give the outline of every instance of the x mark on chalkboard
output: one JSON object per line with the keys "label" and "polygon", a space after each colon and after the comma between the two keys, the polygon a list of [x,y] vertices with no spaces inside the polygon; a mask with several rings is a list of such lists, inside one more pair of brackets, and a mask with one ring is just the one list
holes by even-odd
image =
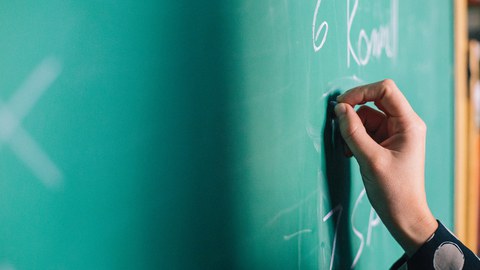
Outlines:
{"label": "x mark on chalkboard", "polygon": [[0,99],[0,148],[8,144],[13,152],[29,167],[34,175],[46,186],[51,188],[59,185],[62,181],[62,173],[50,159],[36,142],[21,125],[22,120],[26,117],[40,97],[50,86],[55,80],[61,72],[61,65],[54,57],[47,57],[39,64],[22,84],[15,92],[7,104]]}

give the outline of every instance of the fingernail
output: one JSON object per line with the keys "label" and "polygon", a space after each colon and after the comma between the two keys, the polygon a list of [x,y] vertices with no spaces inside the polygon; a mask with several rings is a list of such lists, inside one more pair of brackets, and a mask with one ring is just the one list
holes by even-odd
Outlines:
{"label": "fingernail", "polygon": [[337,96],[336,100],[338,101],[336,102],[341,102],[341,101],[344,97],[350,90],[347,91]]}
{"label": "fingernail", "polygon": [[341,103],[339,103],[335,106],[334,110],[337,117],[339,117],[345,114],[346,112],[346,105]]}

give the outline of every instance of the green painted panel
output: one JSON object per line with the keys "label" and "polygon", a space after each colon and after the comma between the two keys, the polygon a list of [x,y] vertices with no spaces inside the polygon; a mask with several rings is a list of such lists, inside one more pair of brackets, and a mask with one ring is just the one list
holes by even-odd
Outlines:
{"label": "green painted panel", "polygon": [[451,3],[447,1],[324,1],[239,1],[230,17],[235,19],[234,80],[232,84],[235,157],[234,179],[239,243],[237,253],[241,268],[276,269],[343,269],[387,269],[402,253],[401,248],[392,238],[372,209],[364,192],[361,177],[355,159],[348,164],[332,151],[328,136],[324,137],[327,118],[327,98],[337,90],[343,91],[357,85],[391,78],[395,80],[414,108],[428,125],[426,181],[429,203],[436,216],[449,226],[453,223],[453,87],[452,23]]}
{"label": "green painted panel", "polygon": [[260,1],[211,1],[204,3],[181,1],[46,1],[18,1],[0,4],[0,166],[0,269],[324,269],[354,266],[358,269],[387,268],[401,254],[401,250],[373,211],[363,190],[357,164],[338,155],[340,149],[332,147],[327,116],[327,98],[337,90],[343,91],[353,86],[386,78],[394,79],[428,126],[426,179],[429,203],[436,216],[451,228],[453,221],[453,52],[452,8],[450,1],[378,1],[374,3],[362,0]]}

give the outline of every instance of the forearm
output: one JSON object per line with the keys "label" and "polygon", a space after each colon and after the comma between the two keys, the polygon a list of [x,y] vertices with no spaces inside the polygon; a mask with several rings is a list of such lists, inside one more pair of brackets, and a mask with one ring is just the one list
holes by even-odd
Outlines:
{"label": "forearm", "polygon": [[[337,103],[335,110],[339,123],[340,130],[349,150],[358,161],[367,194],[372,205],[392,235],[405,251],[407,258],[412,258],[421,254],[432,254],[436,251],[425,251],[425,245],[430,246],[438,240],[433,233],[437,231],[446,232],[444,228],[440,226],[430,211],[427,203],[424,182],[424,171],[426,136],[426,125],[413,110],[408,102],[392,80],[385,80],[380,82],[356,87],[337,97]],[[373,101],[379,110],[362,104]],[[409,264],[409,269],[425,269],[418,266],[411,268]],[[362,105],[356,112],[354,107],[358,105]],[[475,259],[472,252],[465,248]],[[431,243],[432,236],[436,240]]]}

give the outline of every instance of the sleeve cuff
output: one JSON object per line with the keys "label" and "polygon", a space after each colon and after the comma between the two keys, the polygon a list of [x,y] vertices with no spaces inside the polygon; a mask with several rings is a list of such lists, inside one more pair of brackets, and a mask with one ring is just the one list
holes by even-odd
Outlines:
{"label": "sleeve cuff", "polygon": [[392,265],[391,269],[406,269],[407,266],[409,270],[416,269],[480,269],[480,262],[475,254],[462,244],[441,222],[437,220],[439,226],[430,239],[427,240],[410,258],[405,254]]}

